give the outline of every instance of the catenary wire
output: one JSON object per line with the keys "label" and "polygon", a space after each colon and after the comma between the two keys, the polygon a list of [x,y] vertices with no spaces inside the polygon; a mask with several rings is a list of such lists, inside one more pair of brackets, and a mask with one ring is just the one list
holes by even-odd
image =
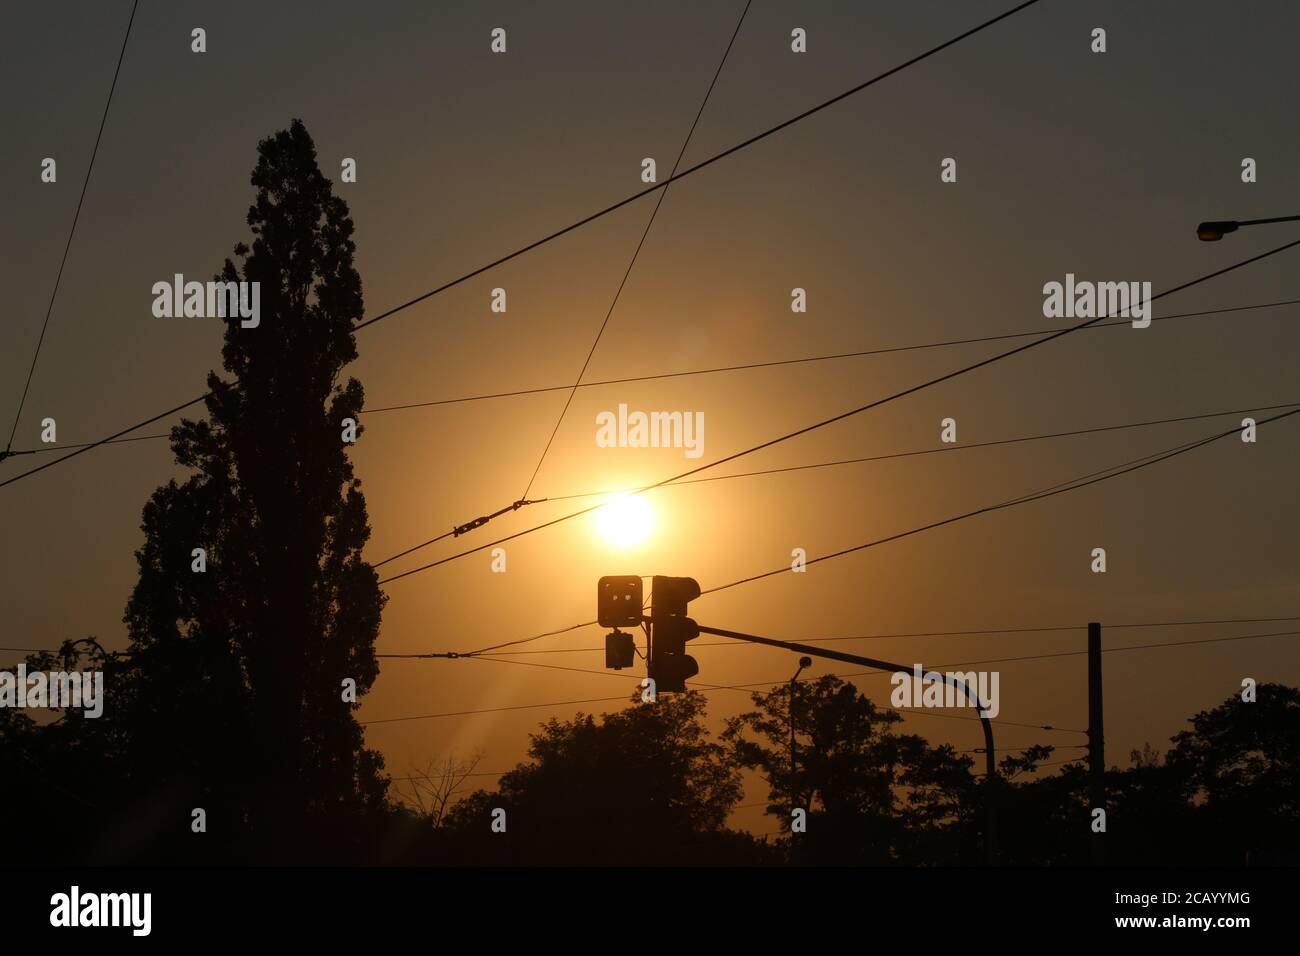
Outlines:
{"label": "catenary wire", "polygon": [[[578,387],[582,389],[666,379],[789,366],[877,355],[896,352],[932,349],[1016,338],[1034,337],[1042,334],[1042,330],[1035,330],[970,338],[780,360],[643,375],[581,383]],[[362,410],[361,414],[374,414],[568,390],[573,386],[557,385],[536,388],[375,407]],[[1294,299],[1153,317],[1153,322],[1194,317],[1212,316],[1300,304],[1300,299]],[[49,443],[36,448],[10,451],[11,456],[48,453],[62,450],[90,447],[97,442]],[[157,433],[151,435],[115,438],[97,444],[110,444],[169,439],[171,433]],[[1130,324],[1128,320],[1093,325],[1089,330],[1126,327]],[[578,495],[552,496],[547,500],[553,501],[599,493]]]}
{"label": "catenary wire", "polygon": [[[488,263],[354,326],[354,332],[370,326],[517,257],[567,234],[618,209],[748,147],[948,48],[1036,4],[1040,0],[1027,0],[912,58],[778,124],[748,138],[664,180]],[[1,488],[69,460],[104,444],[206,400],[212,393],[206,393],[120,431],[0,482]]]}
{"label": "catenary wire", "polygon": [[0,454],[0,460],[9,455],[25,404],[59,289],[71,246],[76,233],[78,222],[97,156],[127,47],[139,0],[134,0],[101,119],[65,246],[62,255],[41,329],[4,454]]}
{"label": "catenary wire", "polygon": [[[1033,341],[925,381],[748,448],[632,491],[629,495],[638,495],[784,442],[993,364],[1095,324],[1111,316],[1099,316],[1075,325],[1049,332]],[[456,553],[415,568],[381,579],[379,583],[384,584],[426,571],[458,559],[592,512],[603,505],[597,504]],[[1144,303],[1150,304],[1164,297],[1200,284],[1300,245],[1297,239],[1172,287],[1147,298]]]}
{"label": "catenary wire", "polygon": [[[654,205],[601,325],[582,365],[535,467],[519,500],[526,500],[578,389],[614,312],[669,189],[666,185],[658,194]],[[675,176],[724,67],[753,0],[746,0],[744,7],[687,133],[671,170],[669,180]]]}

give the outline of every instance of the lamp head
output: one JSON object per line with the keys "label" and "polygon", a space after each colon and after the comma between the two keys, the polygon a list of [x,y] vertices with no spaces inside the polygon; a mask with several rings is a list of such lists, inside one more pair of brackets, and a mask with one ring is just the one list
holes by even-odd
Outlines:
{"label": "lamp head", "polygon": [[1198,238],[1202,241],[1219,241],[1228,233],[1237,231],[1239,223],[1235,221],[1207,221],[1199,224],[1197,228]]}

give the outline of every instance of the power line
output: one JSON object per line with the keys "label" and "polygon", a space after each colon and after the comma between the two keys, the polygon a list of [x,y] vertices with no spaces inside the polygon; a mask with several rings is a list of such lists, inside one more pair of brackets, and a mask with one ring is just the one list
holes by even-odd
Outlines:
{"label": "power line", "polygon": [[[459,777],[490,777],[499,778],[513,772],[517,769],[533,769],[535,765],[521,765],[508,771],[492,772],[484,772],[458,773],[453,775]],[[391,782],[405,782],[422,783],[429,780],[431,776],[410,775],[406,776],[390,776],[385,779]],[[769,801],[745,804],[732,807],[731,811],[769,806]],[[960,755],[984,752],[983,748],[972,748],[968,749],[951,749],[951,753]],[[1054,749],[1070,749],[1081,748],[1086,749],[1086,744],[1069,745],[1059,744],[1053,744]],[[1050,763],[1041,763],[1037,766],[1047,766],[1063,763],[1073,762],[1072,759]]]}
{"label": "power line", "polygon": [[1056,766],[1073,763],[1078,763],[1083,761],[1087,758],[1083,756],[1054,761],[1037,763],[1035,766],[1037,770],[1045,767]]}
{"label": "power line", "polygon": [[[1280,404],[1117,424],[973,443],[964,443],[917,450],[752,471],[741,473],[692,479],[671,483],[664,487],[674,487],[692,484],[761,476],[847,465],[1014,444],[1201,420],[1223,416],[1296,407],[1300,402],[1289,402]],[[632,489],[621,489],[553,496],[545,500],[555,501],[623,494]]]}
{"label": "power line", "polygon": [[[668,191],[667,186],[659,192],[650,215],[597,334],[569,393],[536,465],[521,497],[521,501],[526,499],[563,421],[590,362],[617,305]],[[669,183],[674,178],[718,80],[753,0],[746,0],[745,5],[688,131],[670,172]]]}
{"label": "power line", "polygon": [[[1102,648],[1102,653],[1116,653],[1129,651],[1219,643],[1280,637],[1300,636],[1300,631],[1275,632],[1178,641],[1158,642]],[[1088,654],[1087,650],[1059,652],[955,662],[930,665],[925,668],[926,672],[956,667],[965,667],[983,664],[1037,661],[1074,656],[1082,656]],[[853,676],[885,676],[893,672],[885,671],[876,671]]]}
{"label": "power line", "polygon": [[564,235],[639,199],[709,166],[821,111],[964,40],[1033,5],[1040,0],[1027,0],[1014,7],[910,59],[747,139],[631,196],[625,198],[490,263],[359,324],[358,329],[374,324],[394,314]]}
{"label": "power line", "polygon": [[[802,639],[804,643],[814,644],[864,640],[899,639],[964,636],[1010,636],[1029,633],[1076,632],[1086,629],[1084,625],[1051,625],[1034,627],[1008,627],[946,631],[902,632],[811,638]],[[498,659],[508,656],[565,653],[604,652],[604,647],[556,648],[527,651],[503,652],[489,655],[490,650],[532,642],[550,636],[555,636],[597,624],[590,621],[470,652],[385,653],[375,655],[380,659],[454,659],[482,655]],[[1300,620],[1298,616],[1276,617],[1113,623],[1105,624],[1107,630],[1177,626],[1181,627],[1249,623],[1274,623]],[[736,641],[693,643],[694,648],[715,647],[741,648],[750,646]],[[0,647],[0,651],[42,653],[54,653],[60,648]]]}
{"label": "power line", "polygon": [[608,697],[519,705],[420,715],[376,719],[358,722],[360,726],[364,726],[429,719],[466,716],[532,709],[540,709],[594,703],[604,703],[614,701],[627,701],[627,694],[615,697]]}
{"label": "power line", "polygon": [[[897,352],[923,350],[1042,335],[1042,330],[1034,330],[936,342],[828,354],[817,356],[626,377],[581,383],[577,387],[582,389],[683,377],[779,367],[872,356]],[[561,391],[574,387],[567,384],[377,407],[361,410],[366,415]],[[1218,315],[1300,304],[1300,298],[1266,303],[1174,314],[1152,318],[1153,322]],[[36,448],[11,451],[10,456],[37,454],[92,446],[96,442],[46,444]],[[109,444],[168,439],[169,432],[149,435],[110,439],[97,444]],[[1128,319],[1091,326],[1087,331],[1130,326]],[[549,502],[587,495],[550,496]]]}
{"label": "power line", "polygon": [[99,440],[84,445],[58,458],[40,465],[0,482],[1,488],[68,460],[100,446],[114,441],[134,431],[184,410],[207,399],[212,393],[205,394]]}
{"label": "power line", "polygon": [[[1039,769],[1046,767],[1059,766],[1067,764],[1078,763],[1086,760],[1086,756],[1082,756],[1060,760],[1044,762],[1039,762],[1035,764],[1035,772]],[[977,778],[981,778],[986,776],[986,772],[973,772],[971,776]]]}
{"label": "power line", "polygon": [[[454,528],[438,536],[426,544],[431,544],[449,537],[457,537],[484,525],[499,516],[519,509],[525,506],[545,501],[547,499],[530,500],[524,497],[492,513],[480,516]],[[403,551],[371,565],[376,568],[411,553],[426,545],[420,545]]]}
{"label": "power line", "polygon": [[[966,443],[919,450],[760,470],[749,472],[669,482],[666,487],[760,476],[940,453],[1066,437],[1197,420],[1247,412],[1268,411],[1296,406],[1299,402],[1175,417],[1070,430],[1066,431],[975,443]],[[453,530],[405,549],[371,565],[376,568],[386,564],[452,536],[462,533],[465,526]],[[586,492],[552,497],[538,501],[557,501],[628,493],[634,489],[620,489],[597,492]],[[519,503],[497,513],[515,510]]]}
{"label": "power line", "polygon": [[120,438],[116,438],[106,441],[94,442],[45,444],[39,447],[8,452],[10,456],[37,454],[76,448],[86,448],[96,444],[109,444],[134,442],[150,440],[165,439],[170,437],[169,432],[149,435]]}
{"label": "power line", "polygon": [[[564,670],[591,675],[619,677],[641,681],[636,675],[612,674],[606,670],[562,667],[489,656],[474,656],[469,659],[490,661],[551,669]],[[691,689],[701,693],[719,690],[734,690],[742,692],[756,688],[775,686],[788,683],[788,678],[776,681],[767,681],[744,684],[718,685],[691,682]],[[960,715],[936,713],[932,710],[899,707],[890,709],[903,713],[945,719],[979,720],[979,718]],[[1039,725],[1000,720],[999,724],[1023,728],[1078,733],[1086,733],[1086,731],[1055,727],[1051,725]],[[830,676],[835,676],[842,680],[863,676],[878,676],[892,672],[873,669]],[[965,666],[957,664],[945,664],[944,667]]]}
{"label": "power line", "polygon": [[[966,444],[908,452],[839,460],[822,463],[761,470],[738,474],[669,482],[668,484],[681,485],[765,475],[874,461],[1028,441],[1061,437],[1150,425],[1165,424],[1211,417],[1221,414],[1235,414],[1247,411],[1263,411],[1286,407],[1293,403],[1251,409],[1244,409],[1152,421],[1100,427],[989,442]],[[725,369],[701,370],[697,372],[668,373],[672,375],[703,374],[710,371],[727,371],[736,368],[753,368],[866,354],[874,354],[885,351],[899,351],[912,348],[931,348],[937,345],[958,344],[1043,334],[1039,332],[995,336],[918,346],[910,346],[865,353],[843,353],[839,355],[746,366],[737,366]],[[627,493],[634,489],[623,489],[615,491],[589,492],[550,497],[533,502],[522,499],[512,506],[502,509],[495,514],[471,523],[474,528],[491,519],[526,504]],[[457,536],[471,526],[462,526],[454,530],[424,541],[377,562],[372,563],[372,567],[379,567],[452,536]],[[1236,309],[1222,309],[1164,317],[1168,319],[1222,313]],[[1096,325],[1091,328],[1111,328],[1130,324],[1126,321]],[[1240,308],[1246,309],[1261,308],[1289,303],[1272,303]],[[405,405],[380,410],[420,407],[419,405]],[[644,379],[626,379],[617,381],[635,381]],[[517,392],[500,394],[526,394]],[[652,378],[668,376],[648,376]]]}
{"label": "power line", "polygon": [[[608,206],[548,235],[354,326],[353,332],[363,329],[584,226],[674,182],[744,149],[952,46],[1039,2],[1039,0],[1026,0],[1018,5],[888,70],[729,148],[631,196]],[[200,396],[61,457],[33,468],[0,482],[0,488],[61,463],[154,422],[204,401],[212,394],[206,393]]]}
{"label": "power line", "polygon": [[[580,383],[577,388],[584,389],[649,381],[842,360],[902,352],[952,347],[996,341],[1041,336],[1043,331],[1032,330],[918,344],[834,353],[816,356],[642,375]],[[394,405],[364,409],[362,414],[374,414],[564,391],[575,386],[557,385]],[[1300,298],[1274,302],[1174,314],[1152,318],[1152,322],[1219,315],[1300,304]],[[1129,327],[1129,319],[1092,326],[1089,330]]]}
{"label": "power line", "polygon": [[[1282,404],[1239,409],[1070,430],[1066,431],[975,443],[966,443],[919,450],[760,470],[735,474],[668,482],[665,487],[760,476],[940,453],[1075,436],[1141,427],[1185,422],[1248,412],[1270,411],[1275,409],[1292,407],[1300,403],[1292,402]],[[370,565],[377,568],[450,537],[459,535],[487,523],[491,519],[514,510],[527,504],[630,493],[634,488],[562,495],[533,501],[522,499],[492,515],[488,515],[405,549]]]}
{"label": "power line", "polygon": [[[628,701],[627,694],[622,696],[518,705],[463,711],[378,719],[359,722],[364,725],[504,712],[517,710],[559,707],[581,704]],[[1193,640],[1165,642],[1102,648],[1102,653],[1111,653],[1288,636],[1300,636],[1300,630]],[[1069,652],[938,664],[928,667],[927,672],[943,668],[972,666],[977,664],[1015,662],[1083,655],[1088,651]],[[788,679],[745,684],[692,686],[693,691],[703,693],[715,690],[741,690],[788,684]],[[1084,730],[1047,725],[998,720],[1000,725],[1031,729],[1084,734]],[[900,712],[940,718],[975,720],[979,718],[911,708],[890,708]],[[874,670],[832,675],[842,680],[865,676],[885,676],[893,672]],[[559,668],[590,674],[633,677],[600,671],[571,668]],[[524,664],[528,662],[489,657],[476,657],[482,660],[494,660],[501,663]],[[547,665],[529,664],[528,666],[551,667]]]}
{"label": "power line", "polygon": [[[1243,429],[1239,427],[1221,432],[1196,442],[1176,447],[1171,450],[1114,466],[1104,474],[1098,474],[1031,494],[967,512],[906,531],[871,541],[806,561],[805,566],[840,557],[980,515],[1043,499],[1074,490],[1138,470],[1204,446],[1228,436],[1240,433]],[[704,594],[712,593],[789,571],[788,565],[779,569],[750,576],[734,582],[706,590]],[[1258,421],[1258,425],[1274,422],[1300,413],[1298,409]]]}
{"label": "power line", "polygon": [[[603,676],[627,680],[641,681],[641,675],[623,673],[619,671],[603,670],[596,670],[588,668],[578,668],[527,661],[521,661],[503,657],[498,658],[490,655],[476,655],[468,659],[494,661],[500,663],[506,663],[545,669],[564,671],[589,675]],[[699,685],[709,689],[718,689],[711,685]]]}
{"label": "power line", "polygon": [[[1298,636],[1300,631],[1289,631],[1176,641],[1151,643],[1103,648],[1103,652],[1114,653],[1128,651],[1283,637]],[[925,668],[926,672],[955,667],[965,667],[984,664],[1035,661],[1086,655],[1087,650],[1079,650],[953,662],[930,665]],[[505,663],[590,674],[611,676],[640,680],[635,676],[601,670],[568,667],[515,660],[491,655],[479,655],[472,659],[495,660]],[[890,676],[894,671],[876,669],[871,671],[840,675],[842,677],[863,676]],[[704,689],[729,689],[733,688],[705,684],[695,686]],[[739,647],[752,648],[759,646],[740,642],[731,642]]]}
{"label": "power line", "polygon": [[[760,470],[721,476],[714,476],[670,483],[666,487],[761,476],[940,453],[1052,439],[1190,421],[1252,412],[1267,411],[1295,406],[1300,403],[1293,402],[1282,404],[1230,410],[1129,423],[1125,423],[975,443],[968,443],[909,451]],[[474,521],[370,565],[377,568],[446,538],[455,536],[479,525]],[[596,492],[586,492],[553,497],[539,501],[553,501],[620,494],[619,489]],[[169,437],[161,435],[121,439],[121,441],[138,441],[153,437]],[[532,502],[517,502],[497,514],[517,509],[519,505]],[[494,515],[476,521],[483,524]],[[27,454],[32,452],[15,452],[12,454]]]}
{"label": "power line", "polygon": [[[1094,472],[1075,480],[1056,484],[1037,492],[957,515],[903,532],[868,542],[806,561],[805,566],[833,559],[980,515],[1051,497],[1135,471],[1188,452],[1242,431],[1243,426],[1219,433],[1200,440],[1118,464],[1098,472]],[[715,592],[788,572],[788,566],[775,569],[702,591],[701,595]],[[1300,408],[1259,421],[1257,425],[1267,424],[1300,413]]]}
{"label": "power line", "polygon": [[[460,777],[500,777],[513,771],[502,771],[500,772],[485,772],[455,773],[451,776]],[[431,779],[432,775],[422,776],[412,775],[410,776],[394,777],[390,775],[387,779],[392,782],[422,782]]]}
{"label": "power line", "polygon": [[[1112,466],[1102,472],[1094,472],[1079,479],[1054,485],[1038,492],[1011,499],[924,525],[806,561],[805,566],[833,559],[987,513],[1008,508],[1068,492],[1156,464],[1242,431],[1242,426],[1221,432],[1204,439]],[[589,626],[598,622],[588,621],[558,631],[517,640],[461,654],[445,654],[436,656],[471,656],[489,651],[530,642],[554,634]],[[788,566],[783,567],[704,590],[700,595],[713,593],[788,572]],[[1259,421],[1257,425],[1267,424],[1300,413],[1300,408]]]}
{"label": "power line", "polygon": [[[1122,463],[1111,468],[1106,474],[1094,473],[1075,483],[1068,482],[1052,486],[1043,492],[1013,499],[904,532],[807,561],[805,566],[841,556],[905,537],[981,514],[1056,495],[1127,473],[1176,456],[1232,434],[1240,433],[1241,428],[1228,430],[1200,441],[1180,446],[1168,452],[1145,456],[1132,463]],[[712,593],[786,572],[785,566],[779,569],[755,575],[702,591],[701,595]],[[529,642],[550,635],[542,634],[470,653],[475,654]],[[1258,423],[1262,424],[1300,413],[1298,409]],[[563,630],[572,630],[591,625],[594,621],[572,626]]]}
{"label": "power line", "polygon": [[[361,726],[418,720],[488,714],[530,709],[542,709],[594,703],[629,702],[629,694],[620,696],[484,708],[472,710],[376,719],[359,722]],[[706,693],[716,690],[742,690],[786,684],[790,681],[786,678],[781,680],[731,685],[709,685],[691,688],[698,693]],[[1074,733],[1087,733],[1081,730],[1044,725],[998,720],[999,725],[1029,729]],[[904,708],[890,708],[900,712],[943,719],[976,720],[980,718],[961,715],[939,713],[935,711]],[[832,675],[843,679],[875,673],[870,670],[841,675]],[[494,660],[500,663],[524,663],[500,658],[483,657],[472,659]],[[606,673],[602,671],[588,671],[594,674]]]}
{"label": "power line", "polygon": [[[1014,636],[1033,633],[1077,632],[1086,630],[1086,625],[1056,625],[1039,627],[1017,627],[931,632],[916,632],[855,635],[800,639],[810,644],[887,639],[907,639],[962,636]],[[1287,617],[1130,623],[1106,623],[1107,630],[1114,629],[1212,625],[1244,623],[1272,623],[1300,620],[1298,615]],[[593,646],[578,648],[552,648],[524,651],[504,651],[491,655],[497,657],[538,655],[568,653],[603,653],[606,648]],[[716,647],[739,648],[750,646],[740,642],[730,640],[692,643],[693,648]],[[407,654],[378,654],[379,658],[406,659],[422,659],[447,656],[442,654],[411,653]],[[540,638],[532,636],[513,643],[524,643]],[[456,657],[469,656],[456,653]]]}
{"label": "power line", "polygon": [[[966,374],[1095,324],[1111,316],[1098,316],[1073,326],[1044,334],[1041,338],[947,373],[751,447],[635,490],[629,495],[637,495],[784,442]],[[413,575],[591,512],[602,506],[596,505],[589,507],[404,572],[381,579],[378,583],[382,584]],[[1173,287],[1149,297],[1144,304],[1153,303],[1159,299],[1218,277],[1300,245],[1297,239]]]}
{"label": "power line", "polygon": [[0,461],[9,456],[29,390],[57,295],[92,173],[130,35],[139,0],[134,0],[132,9],[95,140],[87,170],[58,270],[36,347],[4,453],[0,455]]}
{"label": "power line", "polygon": [[560,629],[554,630],[530,637],[506,642],[479,649],[463,656],[470,656],[506,647],[514,646],[550,636],[554,636],[596,624],[598,621],[592,620]]}
{"label": "power line", "polygon": [[[542,464],[550,452],[552,443],[559,432],[560,428],[577,392],[578,385],[582,385],[582,376],[586,375],[586,370],[591,363],[591,359],[601,342],[603,336],[621,296],[639,256],[656,218],[659,214],[659,207],[663,205],[664,196],[668,195],[667,186],[656,195],[654,207],[650,212],[650,217],[641,233],[641,238],[632,252],[632,256],[615,292],[612,301],[604,314],[604,319],[599,328],[582,364],[582,368],[578,369],[577,377],[569,391],[568,398],[564,398],[564,407],[560,409],[559,418],[555,418],[555,427],[551,429],[551,433],[533,470],[524,489],[524,493],[507,506],[464,523],[437,537],[433,541],[441,541],[448,537],[458,537],[479,528],[495,519],[518,510],[527,505],[537,505],[547,499],[542,497],[531,502],[527,494],[533,489],[533,481],[537,481],[537,473],[542,470]],[[699,106],[688,132],[675,161],[672,165],[672,172],[668,174],[669,182],[677,172],[677,168],[681,163],[681,157],[686,155],[686,147],[690,146],[690,140],[693,136],[700,117],[705,113],[705,108],[718,80],[723,71],[723,67],[740,31],[741,23],[745,23],[745,14],[749,12],[750,5],[754,0],[746,0],[745,9],[741,11],[740,18],[723,54],[723,59],[719,63],[705,93],[705,98]],[[415,548],[410,548],[372,565],[372,567],[379,567],[426,546],[420,545]],[[425,544],[433,544],[432,540]]]}

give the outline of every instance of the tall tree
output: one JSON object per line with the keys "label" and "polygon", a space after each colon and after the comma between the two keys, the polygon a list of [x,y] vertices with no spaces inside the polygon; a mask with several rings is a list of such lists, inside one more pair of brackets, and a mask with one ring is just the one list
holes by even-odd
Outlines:
{"label": "tall tree", "polygon": [[[260,284],[260,325],[245,329],[238,314],[226,319],[223,362],[232,379],[208,374],[207,421],[184,420],[171,433],[176,462],[194,473],[157,489],[143,511],[145,542],[137,553],[140,576],[127,607],[136,733],[151,765],[146,772],[181,771],[223,812],[209,827],[248,828],[252,844],[273,857],[296,852],[291,839],[304,819],[374,810],[385,800],[381,757],[367,749],[342,685],[350,678],[360,698],[378,673],[373,647],[384,602],[374,571],[360,556],[369,534],[366,506],[343,440],[344,419],[358,420],[364,393],[356,378],[340,379],[343,368],[357,357],[352,327],[363,314],[361,281],[354,265],[353,222],[317,165],[314,143],[300,120],[288,128],[261,142],[251,181],[257,194],[247,216],[253,244],[238,243],[217,279]],[[206,553],[206,571],[191,570],[196,547]],[[186,728],[187,745],[176,751],[177,726]]]}

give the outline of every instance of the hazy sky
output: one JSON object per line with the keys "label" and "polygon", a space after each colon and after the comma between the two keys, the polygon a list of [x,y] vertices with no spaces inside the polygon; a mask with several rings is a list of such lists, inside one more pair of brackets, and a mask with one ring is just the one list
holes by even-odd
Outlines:
{"label": "hazy sky", "polygon": [[[1209,245],[1194,238],[1198,220],[1300,214],[1293,78],[1300,9],[1290,2],[1043,2],[672,186],[586,375],[597,380],[1062,327],[1042,314],[1042,284],[1063,279],[1150,281],[1157,292],[1295,238],[1296,226],[1258,226]],[[142,0],[15,448],[39,448],[41,418],[56,418],[60,443],[93,440],[198,395],[219,359],[219,322],[152,317],[150,286],[175,274],[207,279],[246,232],[257,141],[301,116],[353,217],[368,315],[383,311],[638,190],[643,156],[668,173],[745,3],[161,3]],[[873,640],[833,645],[906,662],[948,663],[1085,649],[1084,624],[1300,616],[1299,419],[1263,429],[1254,446],[1230,439],[1135,474],[699,599],[691,608],[701,623],[789,638],[1079,624],[1079,632]],[[592,619],[600,574],[691,574],[706,588],[785,565],[797,546],[811,558],[1008,498],[1240,424],[1234,417],[664,489],[650,494],[658,525],[643,547],[616,551],[582,518],[507,543],[508,572],[492,574],[487,551],[390,584],[379,652],[470,650]],[[962,443],[1299,401],[1297,306],[1083,332],[720,468],[718,474],[938,447],[940,419],[955,417]],[[360,333],[355,366],[371,407],[573,383],[654,204],[647,198]],[[131,3],[29,4],[7,11],[0,52],[5,212],[0,265],[7,300],[0,349],[0,421],[8,434],[63,251]],[[1005,349],[1009,341],[579,390],[530,495],[554,497],[657,481]],[[0,490],[2,645],[40,648],[87,634],[121,647],[143,503],[175,471],[164,440],[111,445]],[[684,159],[696,163],[1013,6],[1012,2],[754,2]],[[377,561],[520,497],[566,397],[551,393],[372,415],[353,455],[373,520],[368,555]],[[1286,637],[1108,655],[1106,668],[1108,758],[1166,739],[1250,678],[1300,683],[1300,645]],[[613,696],[629,692],[643,671],[593,675],[486,660],[386,661],[362,720]],[[483,751],[482,772],[513,767],[537,722],[580,709],[572,705],[375,725],[366,734],[396,775],[438,756]],[[1003,720],[1081,729],[1086,723],[1084,657],[1000,663]],[[1300,298],[1299,249],[1155,303],[1155,316]],[[596,447],[595,415],[618,408],[705,412],[705,453]],[[796,667],[791,653],[746,646],[692,649],[707,684],[786,680]],[[400,571],[577,510],[595,498],[539,503],[383,568]],[[1106,646],[1300,629],[1286,623],[1106,630]],[[917,717],[906,728],[966,748],[980,744],[978,723]],[[1082,735],[1000,727],[998,747],[1083,743]],[[535,642],[520,650],[597,649],[603,633],[594,627]],[[514,661],[602,670],[601,651],[513,657]],[[713,722],[748,706],[747,693],[711,692]],[[44,453],[0,462],[0,480],[50,458]],[[357,159],[358,183],[338,184],[341,158]],[[508,290],[508,313],[489,311],[490,289]],[[490,53],[489,31],[507,29],[508,53]],[[808,313],[791,313],[791,288],[808,290]],[[58,159],[58,183],[39,182],[45,156]],[[1242,157],[1258,160],[1258,183],[1241,183]],[[190,53],[191,28],[207,30],[207,53]],[[808,53],[790,52],[792,28],[807,29]],[[942,158],[957,159],[958,182],[940,183]],[[1107,29],[1107,53],[1090,52],[1092,28]],[[1094,547],[1108,553],[1107,574],[1089,571]],[[859,669],[819,660],[809,675]],[[883,699],[885,678],[857,683]]]}

